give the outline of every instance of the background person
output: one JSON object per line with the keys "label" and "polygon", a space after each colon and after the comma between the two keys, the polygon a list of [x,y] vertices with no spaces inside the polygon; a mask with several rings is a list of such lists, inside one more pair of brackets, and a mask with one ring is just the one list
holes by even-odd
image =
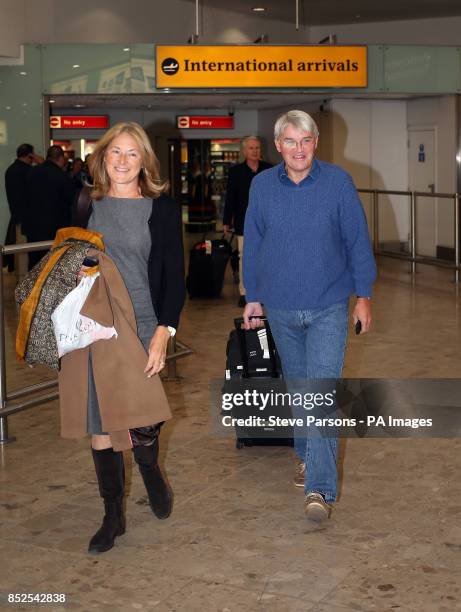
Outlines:
{"label": "background person", "polygon": [[[28,242],[32,242],[48,240],[53,240],[58,229],[69,226],[71,219],[71,210],[74,193],[74,187],[72,181],[64,170],[66,161],[63,149],[58,145],[49,146],[45,162],[31,170],[27,177],[26,190],[27,206],[24,212],[22,226]],[[29,270],[42,258],[46,251],[36,251],[29,253]]]}
{"label": "background person", "polygon": [[[168,184],[160,179],[158,161],[145,132],[137,123],[118,123],[110,129],[97,144],[90,160],[90,170],[94,183],[88,228],[103,234],[106,253],[116,265],[127,287],[135,313],[138,336],[147,353],[145,373],[149,377],[157,374],[164,368],[168,341],[175,332],[185,297],[182,224],[179,206],[166,195]],[[92,439],[92,453],[101,495],[104,500],[106,512],[102,526],[90,541],[89,552],[95,553],[107,551],[113,546],[115,537],[124,532],[123,502],[124,490],[124,469],[122,452],[113,451],[110,436],[103,431],[93,376],[90,370],[88,406],[88,424]],[[172,508],[172,494],[158,466],[159,436],[160,425],[129,430],[134,444],[133,453],[145,485],[153,512],[159,518],[168,518]]]}
{"label": "background person", "polygon": [[69,175],[74,185],[74,189],[78,190],[82,188],[84,184],[83,181],[83,171],[84,161],[79,157],[77,157],[73,160],[71,169]]}
{"label": "background person", "polygon": [[[245,223],[244,276],[248,302],[243,314],[246,329],[258,327],[264,306],[279,354],[289,390],[300,380],[336,379],[341,376],[347,337],[349,296],[357,296],[352,318],[355,323],[360,320],[363,334],[369,330],[371,322],[371,293],[376,271],[365,215],[351,177],[340,167],[314,159],[319,133],[314,120],[304,111],[292,110],[277,119],[274,130],[275,145],[282,158],[281,163],[253,180]],[[304,477],[305,511],[309,519],[321,521],[328,517],[337,493],[337,437],[327,437],[314,429],[307,436],[304,428],[295,432],[295,448]],[[301,408],[296,416],[306,417],[306,411]]]}
{"label": "background person", "polygon": [[239,288],[240,296],[238,304],[241,307],[245,305],[245,290],[242,271],[243,249],[244,220],[248,204],[249,191],[251,183],[254,177],[262,171],[272,167],[272,165],[266,162],[261,159],[261,143],[259,138],[255,136],[248,136],[243,139],[241,144],[244,161],[241,163],[231,167],[229,171],[223,220],[223,228],[226,233],[233,227],[237,236],[238,243],[239,259]]}
{"label": "background person", "polygon": [[[25,212],[28,206],[27,191],[27,180],[33,164],[39,164],[43,162],[43,158],[34,153],[34,148],[31,144],[25,143],[19,146],[16,152],[17,158],[7,169],[5,173],[5,186],[6,194],[11,216],[6,235],[5,244],[15,244],[25,240],[21,239],[23,232],[22,225]],[[5,258],[8,265],[8,271],[14,270],[14,256],[12,255]]]}

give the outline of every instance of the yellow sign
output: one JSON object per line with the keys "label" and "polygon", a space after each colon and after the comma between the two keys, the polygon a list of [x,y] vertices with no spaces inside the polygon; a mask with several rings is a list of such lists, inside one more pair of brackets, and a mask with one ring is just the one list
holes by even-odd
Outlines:
{"label": "yellow sign", "polygon": [[367,46],[310,46],[236,45],[185,45],[177,46],[157,45],[156,50],[156,88],[322,88],[326,87],[343,88],[367,87]]}

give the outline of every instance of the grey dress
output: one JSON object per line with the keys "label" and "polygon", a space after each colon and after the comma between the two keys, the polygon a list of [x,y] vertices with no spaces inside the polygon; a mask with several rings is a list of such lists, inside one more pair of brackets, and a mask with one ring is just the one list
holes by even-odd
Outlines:
{"label": "grey dress", "polygon": [[[116,265],[127,287],[135,312],[138,336],[147,352],[149,344],[158,322],[151,299],[148,275],[148,263],[151,247],[151,236],[148,223],[152,211],[153,199],[141,198],[117,198],[107,196],[101,200],[93,201],[93,209],[88,224],[88,229],[102,233],[106,252]],[[90,360],[89,367],[88,410],[88,432],[92,434],[103,434],[97,397]]]}

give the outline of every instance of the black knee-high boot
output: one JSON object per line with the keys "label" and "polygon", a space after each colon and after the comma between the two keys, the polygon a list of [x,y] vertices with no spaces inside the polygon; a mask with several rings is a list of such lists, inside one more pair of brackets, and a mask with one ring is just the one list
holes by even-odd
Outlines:
{"label": "black knee-high boot", "polygon": [[156,517],[160,519],[165,519],[171,514],[173,501],[171,489],[165,481],[158,465],[158,458],[159,448],[158,437],[156,437],[153,444],[137,446],[132,449],[135,461],[137,463],[147,491],[151,508]]}
{"label": "black knee-high boot", "polygon": [[122,452],[116,452],[111,448],[100,450],[92,449],[92,453],[96,471],[99,486],[100,494],[104,501],[105,513],[103,522],[100,528],[90,540],[88,551],[91,553],[100,553],[111,549],[114,545],[115,537],[122,535],[125,531],[125,521],[123,513],[124,479],[124,465]]}

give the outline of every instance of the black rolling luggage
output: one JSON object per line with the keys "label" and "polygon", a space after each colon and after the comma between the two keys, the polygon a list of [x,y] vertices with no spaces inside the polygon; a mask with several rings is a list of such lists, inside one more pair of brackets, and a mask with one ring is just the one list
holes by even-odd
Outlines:
{"label": "black rolling luggage", "polygon": [[[230,332],[226,352],[226,372],[223,393],[233,394],[240,393],[246,390],[273,397],[277,394],[285,394],[287,391],[284,383],[280,361],[266,317],[261,317],[265,326],[254,330],[246,330],[242,328],[243,318],[234,319],[235,329]],[[259,406],[252,404],[232,407],[229,415],[237,419],[252,417],[265,420],[266,424],[255,427],[235,425],[237,449],[258,444],[275,445],[292,445],[292,427],[279,427],[268,422],[270,415],[288,419],[292,418],[291,409],[288,402],[264,410]]]}
{"label": "black rolling luggage", "polygon": [[[240,257],[243,255],[239,253],[238,247],[234,247],[236,248],[231,248],[231,252],[230,261],[231,269],[232,271],[234,284],[239,284],[240,279],[239,276],[239,267]],[[229,241],[230,246],[233,247],[233,243],[235,235],[233,231],[231,237]]]}
{"label": "black rolling luggage", "polygon": [[191,298],[217,298],[221,296],[226,268],[231,255],[232,250],[229,242],[223,238],[214,240],[203,240],[195,244],[192,248],[190,252],[188,275],[186,281],[186,285]]}

